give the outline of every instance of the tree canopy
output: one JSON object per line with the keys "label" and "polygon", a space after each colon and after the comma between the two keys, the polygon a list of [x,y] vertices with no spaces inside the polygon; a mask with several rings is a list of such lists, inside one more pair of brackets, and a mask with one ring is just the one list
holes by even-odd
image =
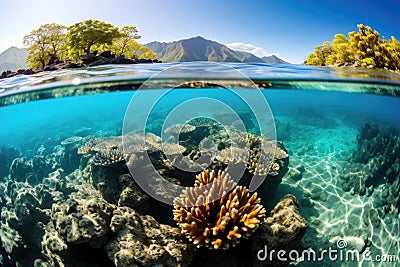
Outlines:
{"label": "tree canopy", "polygon": [[66,27],[58,24],[52,23],[41,25],[38,29],[31,31],[28,35],[24,36],[23,41],[24,45],[28,46],[28,55],[27,62],[29,62],[31,68],[43,68],[45,65],[54,63],[57,60],[64,59],[67,53],[66,42]]}
{"label": "tree canopy", "polygon": [[129,58],[139,58],[154,59],[158,56],[148,48],[138,43],[137,40],[141,38],[135,26],[125,26],[120,29],[109,23],[98,20],[90,19],[67,26],[52,23],[42,25],[37,29],[32,31],[24,37],[24,45],[28,46],[28,56],[27,61],[31,68],[42,68],[59,60],[71,59],[75,61],[79,60],[80,56],[91,53],[100,53],[108,50],[117,55],[123,55]]}
{"label": "tree canopy", "polygon": [[140,45],[136,40],[141,38],[136,27],[134,26],[125,26],[120,29],[120,37],[115,40],[113,46],[109,48],[114,54],[119,55],[123,55],[129,58],[142,59],[140,58],[151,59],[155,59],[157,56],[157,54],[150,50],[148,47]]}
{"label": "tree canopy", "polygon": [[113,40],[120,37],[120,32],[118,28],[111,24],[102,21],[89,19],[82,22],[76,23],[68,27],[68,35],[67,33],[69,48],[70,46],[70,53],[72,57],[76,57],[77,55],[88,54],[92,52],[91,49],[94,46],[99,46],[107,44],[112,45]]}
{"label": "tree canopy", "polygon": [[343,34],[336,34],[331,42],[326,41],[321,45],[314,48],[314,53],[308,55],[305,64],[321,66],[346,63],[354,63],[358,61],[362,66],[371,66],[379,68],[385,68],[393,70],[400,70],[400,43],[393,35],[389,41],[384,38],[380,38],[380,33],[370,27],[362,24],[357,25],[359,32],[349,32],[347,37]]}

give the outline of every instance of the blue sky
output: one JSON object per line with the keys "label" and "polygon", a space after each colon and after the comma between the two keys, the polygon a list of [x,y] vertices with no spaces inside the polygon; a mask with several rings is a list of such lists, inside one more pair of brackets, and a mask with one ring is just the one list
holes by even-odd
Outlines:
{"label": "blue sky", "polygon": [[61,1],[51,0],[20,0],[3,3],[0,12],[0,19],[2,26],[0,33],[0,52],[13,45],[21,48],[23,35],[45,23],[52,22],[67,25],[89,18],[104,20],[117,26],[132,25],[137,26],[143,38],[140,42],[144,43],[157,40],[167,42],[200,35],[204,37],[224,44],[228,44],[235,49],[243,49],[254,52],[260,56],[274,54],[293,63],[301,63],[313,49],[317,45],[326,40],[332,40],[335,33],[346,33],[357,30],[356,25],[360,23],[366,24],[377,30],[384,36],[388,38],[393,35],[400,39],[400,0],[272,0],[239,0],[235,1],[201,0],[114,0],[110,1],[78,0],[65,0]]}

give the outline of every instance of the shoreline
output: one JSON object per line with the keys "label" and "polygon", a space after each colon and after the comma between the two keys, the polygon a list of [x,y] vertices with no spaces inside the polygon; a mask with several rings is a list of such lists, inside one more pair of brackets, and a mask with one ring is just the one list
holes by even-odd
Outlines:
{"label": "shoreline", "polygon": [[44,68],[38,69],[33,69],[29,68],[23,69],[19,69],[15,71],[5,70],[0,75],[0,79],[10,78],[20,74],[25,75],[31,75],[42,72],[47,71],[54,71],[64,69],[72,69],[90,67],[95,66],[115,64],[140,64],[159,63],[163,63],[157,59],[130,59],[123,56],[122,55],[117,57],[114,55],[106,51],[97,56],[93,54],[89,54],[85,55],[80,58],[83,63],[73,62],[71,60],[57,61],[55,63],[46,65]]}

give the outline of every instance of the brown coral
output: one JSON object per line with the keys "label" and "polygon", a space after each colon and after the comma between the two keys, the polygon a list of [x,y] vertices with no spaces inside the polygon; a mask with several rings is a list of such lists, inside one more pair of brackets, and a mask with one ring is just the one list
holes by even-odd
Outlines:
{"label": "brown coral", "polygon": [[[255,192],[252,196],[245,187],[235,185],[231,179],[229,174],[222,171],[217,172],[206,170],[196,176],[195,187],[185,189],[179,197],[175,198],[174,203],[174,217],[182,231],[198,247],[203,246],[216,249],[221,248],[225,249],[231,246],[235,246],[240,240],[240,238],[247,238],[253,233],[264,219],[265,215],[265,210]],[[209,190],[204,190],[204,186],[210,184]]]}

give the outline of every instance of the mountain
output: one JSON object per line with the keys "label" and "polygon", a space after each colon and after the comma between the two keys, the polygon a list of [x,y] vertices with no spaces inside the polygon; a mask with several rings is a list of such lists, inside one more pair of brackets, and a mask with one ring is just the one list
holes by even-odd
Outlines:
{"label": "mountain", "polygon": [[191,38],[168,43],[155,41],[144,45],[148,47],[153,51],[158,54],[158,59],[164,62],[177,62],[200,61],[227,62],[242,62],[265,63],[271,63],[275,64],[278,63],[285,64],[289,63],[275,56],[272,56],[260,58],[248,52],[233,50],[224,45],[217,42],[205,39],[199,36]]}
{"label": "mountain", "polygon": [[265,63],[276,64],[289,64],[289,63],[285,61],[274,55],[270,56],[265,56],[261,58]]}
{"label": "mountain", "polygon": [[24,68],[28,67],[25,61],[28,55],[27,49],[23,48],[11,47],[1,53],[0,56],[0,73],[6,70],[16,71],[18,69]]}

